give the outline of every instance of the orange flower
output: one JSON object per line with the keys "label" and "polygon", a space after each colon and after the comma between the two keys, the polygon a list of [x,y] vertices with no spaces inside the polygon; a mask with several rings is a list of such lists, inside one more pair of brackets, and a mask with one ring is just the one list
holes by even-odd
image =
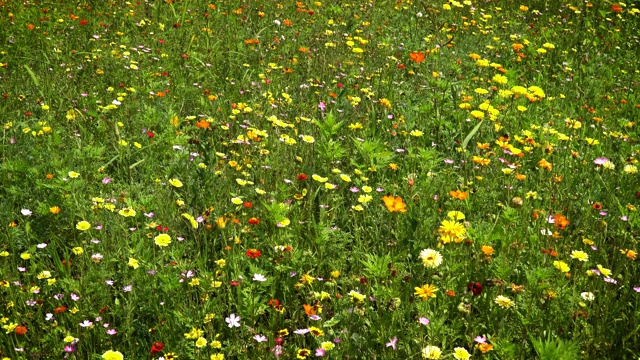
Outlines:
{"label": "orange flower", "polygon": [[473,162],[483,166],[488,166],[491,160],[489,159],[477,156],[473,156],[472,159]]}
{"label": "orange flower", "polygon": [[598,210],[602,210],[603,207],[602,206],[600,203],[597,202],[592,205],[592,207],[593,209]]}
{"label": "orange flower", "polygon": [[448,292],[447,290],[445,294],[448,296],[453,297],[457,296],[456,295],[455,292],[452,290],[448,290]]}
{"label": "orange flower", "polygon": [[554,217],[554,225],[557,229],[564,230],[570,223],[567,219],[566,217],[559,213],[557,213]]}
{"label": "orange flower", "polygon": [[305,313],[309,316],[316,315],[316,311],[314,306],[306,304],[303,304],[304,309]]}
{"label": "orange flower", "polygon": [[15,329],[16,334],[19,335],[25,335],[27,332],[28,331],[26,327],[24,326],[17,326]]}
{"label": "orange flower", "polygon": [[454,192],[453,190],[448,193],[453,197],[453,198],[461,200],[465,200],[468,196],[468,194],[467,192],[463,192],[459,190],[455,190]]}
{"label": "orange flower", "polygon": [[287,26],[292,26],[293,24],[293,22],[291,20],[287,19],[286,18],[283,22],[284,25]]}
{"label": "orange flower", "polygon": [[203,129],[208,129],[210,127],[210,123],[204,119],[200,119],[196,124],[197,127]]}
{"label": "orange flower", "polygon": [[27,24],[26,26],[28,30],[32,30],[36,27],[32,24]]}
{"label": "orange flower", "polygon": [[244,40],[244,44],[247,45],[258,45],[260,43],[259,40],[255,39],[246,39],[248,40]]}
{"label": "orange flower", "polygon": [[494,253],[494,249],[490,246],[484,245],[486,246],[482,246],[481,251],[486,255],[493,255]]}
{"label": "orange flower", "polygon": [[50,209],[49,209],[52,214],[59,214],[61,210],[60,207],[56,206],[52,206],[54,207],[50,207]]}
{"label": "orange flower", "polygon": [[618,4],[613,4],[610,8],[612,12],[619,13],[623,11],[623,8]]}
{"label": "orange flower", "polygon": [[425,57],[426,54],[422,52],[414,52],[416,51],[409,53],[410,60],[411,60],[417,63],[420,63],[424,61]]}
{"label": "orange flower", "polygon": [[538,165],[542,168],[548,171],[552,171],[551,170],[553,166],[553,165],[547,161],[545,160],[547,159],[543,159],[539,161]]}
{"label": "orange flower", "polygon": [[523,45],[519,43],[516,43],[512,44],[513,51],[517,53],[524,48],[524,45]]}
{"label": "orange flower", "polygon": [[399,196],[395,198],[391,195],[387,195],[382,198],[383,201],[389,212],[406,212],[406,205],[403,201],[403,199]]}
{"label": "orange flower", "polygon": [[481,343],[483,344],[477,344],[476,347],[478,349],[483,353],[486,353],[492,350],[493,348],[494,347],[490,344],[486,343]]}

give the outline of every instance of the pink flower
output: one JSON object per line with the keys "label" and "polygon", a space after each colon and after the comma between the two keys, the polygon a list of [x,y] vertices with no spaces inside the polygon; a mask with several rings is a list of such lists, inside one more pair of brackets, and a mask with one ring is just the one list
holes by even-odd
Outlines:
{"label": "pink flower", "polygon": [[386,342],[386,347],[392,347],[395,351],[396,349],[396,343],[398,339],[397,338],[397,337],[392,338],[394,339],[389,338],[389,342],[387,344]]}

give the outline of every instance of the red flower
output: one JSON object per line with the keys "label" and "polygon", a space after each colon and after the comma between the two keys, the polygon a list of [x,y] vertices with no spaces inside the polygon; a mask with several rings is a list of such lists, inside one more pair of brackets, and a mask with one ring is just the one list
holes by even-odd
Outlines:
{"label": "red flower", "polygon": [[483,288],[481,283],[479,282],[469,282],[467,285],[467,289],[472,292],[474,296],[477,296],[481,294]]}
{"label": "red flower", "polygon": [[147,134],[149,138],[151,138],[155,137],[155,134],[153,132],[149,131],[147,131]]}
{"label": "red flower", "polygon": [[623,8],[618,4],[613,4],[610,8],[612,12],[619,13],[623,11]]}
{"label": "red flower", "polygon": [[55,307],[54,311],[57,315],[58,314],[62,313],[67,310],[67,307],[65,306],[60,306],[56,308]]}
{"label": "red flower", "polygon": [[162,342],[155,342],[152,346],[150,350],[150,354],[153,355],[162,352],[164,345]]}
{"label": "red flower", "polygon": [[19,335],[25,335],[27,332],[28,331],[26,327],[21,325],[22,326],[17,326],[15,329],[16,334]]}
{"label": "red flower", "polygon": [[255,249],[248,249],[246,253],[247,256],[253,259],[259,258],[261,256],[261,252],[259,250]]}
{"label": "red flower", "polygon": [[83,19],[84,20],[80,20],[79,23],[81,26],[86,26],[88,23],[88,21]]}
{"label": "red flower", "polygon": [[254,205],[250,202],[244,202],[243,205],[246,208],[250,208]]}
{"label": "red flower", "polygon": [[306,174],[302,173],[301,173],[296,176],[298,180],[304,181],[305,180],[308,178]]}
{"label": "red flower", "polygon": [[259,220],[258,218],[253,217],[248,220],[248,222],[249,224],[254,225],[258,225],[260,221]]}

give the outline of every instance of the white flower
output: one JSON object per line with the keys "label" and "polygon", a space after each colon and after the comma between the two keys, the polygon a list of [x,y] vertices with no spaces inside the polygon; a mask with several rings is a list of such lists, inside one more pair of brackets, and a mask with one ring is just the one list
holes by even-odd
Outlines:
{"label": "white flower", "polygon": [[264,275],[255,273],[253,279],[255,281],[261,282],[265,282],[267,279]]}
{"label": "white flower", "polygon": [[595,298],[594,294],[590,292],[583,292],[582,291],[581,296],[585,301],[593,301]]}
{"label": "white flower", "polygon": [[241,317],[237,316],[236,315],[232,313],[229,317],[225,318],[225,322],[227,323],[230,328],[236,327],[240,327],[240,323]]}

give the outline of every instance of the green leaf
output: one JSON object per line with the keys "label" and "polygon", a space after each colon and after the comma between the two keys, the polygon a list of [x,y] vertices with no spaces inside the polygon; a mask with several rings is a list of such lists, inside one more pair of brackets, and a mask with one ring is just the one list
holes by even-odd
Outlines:
{"label": "green leaf", "polygon": [[462,148],[465,149],[471,139],[477,132],[482,124],[484,120],[481,120],[472,130],[465,138],[462,144]]}

